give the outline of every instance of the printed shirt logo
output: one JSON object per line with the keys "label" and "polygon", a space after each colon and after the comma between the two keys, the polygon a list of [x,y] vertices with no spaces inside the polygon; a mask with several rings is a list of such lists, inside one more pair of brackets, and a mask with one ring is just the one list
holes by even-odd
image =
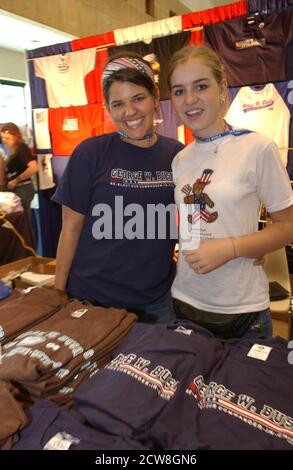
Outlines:
{"label": "printed shirt logo", "polygon": [[151,361],[142,357],[138,357],[136,354],[132,353],[125,355],[121,353],[104,367],[106,369],[123,373],[136,380],[145,386],[153,389],[157,393],[159,397],[169,401],[175,394],[179,381],[174,379],[170,370],[161,365],[151,366]]}
{"label": "printed shirt logo", "polygon": [[200,210],[195,210],[192,214],[188,215],[188,223],[195,224],[200,219],[204,220],[207,223],[211,223],[215,221],[218,217],[218,212],[211,212],[206,209],[206,207],[212,208],[214,207],[214,203],[210,198],[206,192],[204,192],[206,186],[210,184],[210,180],[213,170],[209,169],[204,169],[201,176],[198,180],[197,178],[192,187],[188,184],[184,186],[181,190],[185,195],[184,200],[184,204],[194,204],[200,206]]}
{"label": "printed shirt logo", "polygon": [[289,444],[293,445],[293,418],[265,404],[258,413],[255,403],[255,399],[245,394],[238,395],[223,385],[215,382],[205,383],[202,374],[193,379],[186,390],[186,394],[194,398],[200,410],[212,409],[226,413],[239,419],[249,425],[272,436],[286,440]]}
{"label": "printed shirt logo", "polygon": [[35,115],[36,121],[38,125],[45,124],[46,124],[46,117],[44,112],[42,111],[40,112],[36,112]]}
{"label": "printed shirt logo", "polygon": [[50,156],[49,159],[48,158],[48,156],[44,156],[46,155],[42,156],[41,161],[42,170],[45,172],[48,172],[49,170],[48,160],[50,161]]}
{"label": "printed shirt logo", "polygon": [[261,100],[263,101],[258,101],[254,103],[250,104],[243,104],[242,109],[243,112],[246,113],[248,112],[266,108],[271,108],[269,109],[273,110],[274,101],[272,100]]}
{"label": "printed shirt logo", "polygon": [[235,44],[235,49],[238,50],[245,49],[253,47],[265,46],[266,42],[266,39],[264,38],[248,38],[250,39],[245,39],[240,41],[236,41]]}
{"label": "printed shirt logo", "polygon": [[40,344],[46,341],[46,338],[45,338],[41,336],[29,336],[19,341],[18,340],[18,345],[21,346],[26,346],[31,345],[29,346]]}
{"label": "printed shirt logo", "polygon": [[57,66],[58,70],[60,73],[64,73],[68,71],[69,67],[69,65],[65,57],[65,55],[61,55],[60,57],[60,61]]}
{"label": "printed shirt logo", "polygon": [[62,125],[62,130],[65,131],[74,131],[79,130],[78,121],[78,119],[76,118],[65,118]]}
{"label": "printed shirt logo", "polygon": [[126,187],[137,188],[150,188],[168,186],[174,187],[173,179],[171,171],[157,171],[155,172],[138,170],[136,171],[132,171],[124,169],[119,168],[111,169],[110,185]]}

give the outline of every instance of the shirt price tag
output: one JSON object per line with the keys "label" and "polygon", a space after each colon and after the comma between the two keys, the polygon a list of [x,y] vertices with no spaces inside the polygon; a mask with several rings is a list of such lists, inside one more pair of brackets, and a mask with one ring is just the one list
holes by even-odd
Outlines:
{"label": "shirt price tag", "polygon": [[76,310],[70,314],[72,318],[79,318],[83,316],[83,315],[89,310],[85,308],[83,309]]}
{"label": "shirt price tag", "polygon": [[79,444],[80,440],[65,432],[59,432],[54,436],[50,439],[44,447],[43,450],[68,450],[70,446],[74,443],[75,444]]}
{"label": "shirt price tag", "polygon": [[258,344],[254,344],[251,348],[247,355],[247,356],[264,361],[266,361],[272,349],[272,347],[267,346]]}
{"label": "shirt price tag", "polygon": [[178,326],[174,331],[187,335],[191,335],[193,332],[193,330],[191,329],[186,329],[186,328],[182,326]]}

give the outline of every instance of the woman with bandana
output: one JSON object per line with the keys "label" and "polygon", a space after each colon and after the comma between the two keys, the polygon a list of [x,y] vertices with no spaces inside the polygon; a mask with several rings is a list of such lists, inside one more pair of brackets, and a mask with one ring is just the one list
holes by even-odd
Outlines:
{"label": "woman with bandana", "polygon": [[174,222],[175,212],[171,164],[173,158],[183,146],[175,140],[155,134],[153,126],[159,97],[152,70],[147,62],[133,53],[110,59],[103,72],[102,83],[107,108],[118,132],[92,137],[82,142],[74,151],[53,200],[63,205],[63,224],[57,251],[56,278],[55,288],[66,291],[75,298],[89,300],[97,306],[124,308],[138,314],[139,320],[147,322],[169,321],[173,315],[170,289],[175,273],[173,254],[177,236]]}

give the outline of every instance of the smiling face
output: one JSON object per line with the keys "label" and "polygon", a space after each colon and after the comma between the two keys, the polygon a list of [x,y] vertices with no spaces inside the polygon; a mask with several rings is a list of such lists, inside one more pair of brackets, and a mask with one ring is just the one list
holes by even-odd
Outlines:
{"label": "smiling face", "polygon": [[213,136],[223,131],[225,127],[225,123],[222,116],[222,110],[225,93],[225,82],[218,83],[212,70],[209,66],[205,64],[202,58],[194,58],[190,57],[185,61],[176,65],[170,78],[171,92],[171,96],[174,107],[178,116],[185,125],[193,131],[196,136],[204,138]]}
{"label": "smiling face", "polygon": [[108,108],[114,123],[120,131],[127,135],[130,140],[136,141],[145,137],[145,135],[153,132],[153,123],[155,116],[155,109],[157,101],[145,87],[127,81],[123,82],[117,81],[111,85],[109,92],[109,97]]}

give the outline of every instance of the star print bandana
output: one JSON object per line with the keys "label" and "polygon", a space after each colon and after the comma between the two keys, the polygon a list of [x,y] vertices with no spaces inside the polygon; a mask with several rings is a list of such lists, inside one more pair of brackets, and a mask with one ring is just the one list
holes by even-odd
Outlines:
{"label": "star print bandana", "polygon": [[154,83],[154,76],[153,72],[150,67],[143,62],[136,58],[124,57],[122,58],[118,58],[111,61],[107,64],[103,72],[102,79],[103,86],[104,86],[109,77],[115,72],[122,69],[126,68],[135,69],[144,74],[148,76]]}

